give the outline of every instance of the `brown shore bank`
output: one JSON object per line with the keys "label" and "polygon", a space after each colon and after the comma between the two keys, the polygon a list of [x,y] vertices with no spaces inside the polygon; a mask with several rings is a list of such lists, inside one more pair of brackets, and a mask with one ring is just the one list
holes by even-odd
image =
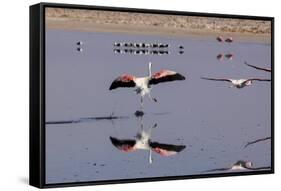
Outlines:
{"label": "brown shore bank", "polygon": [[74,9],[52,8],[46,8],[46,29],[71,30],[75,30],[91,32],[116,32],[132,34],[164,35],[165,36],[178,37],[191,36],[201,38],[206,38],[215,37],[219,35],[226,36],[231,36],[237,40],[242,41],[255,41],[263,43],[271,43],[271,22],[258,20],[237,19],[189,16],[168,15],[141,13],[115,12],[111,11],[85,10]]}

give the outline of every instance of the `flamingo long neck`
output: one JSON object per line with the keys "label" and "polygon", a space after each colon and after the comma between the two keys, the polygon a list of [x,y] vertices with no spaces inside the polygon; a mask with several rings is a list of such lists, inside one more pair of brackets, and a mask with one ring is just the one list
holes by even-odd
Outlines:
{"label": "flamingo long neck", "polygon": [[149,77],[153,76],[152,75],[151,68],[152,63],[150,62],[149,61],[148,73],[149,73]]}

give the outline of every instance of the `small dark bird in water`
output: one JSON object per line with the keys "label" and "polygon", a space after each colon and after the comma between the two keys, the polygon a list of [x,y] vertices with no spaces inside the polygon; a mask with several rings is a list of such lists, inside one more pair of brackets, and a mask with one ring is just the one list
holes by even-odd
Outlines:
{"label": "small dark bird in water", "polygon": [[157,50],[153,50],[155,51],[152,51],[153,56],[154,55],[158,55],[158,51]]}
{"label": "small dark bird in water", "polygon": [[76,44],[79,46],[83,45],[83,42],[82,41],[78,41]]}
{"label": "small dark bird in water", "polygon": [[122,45],[121,43],[117,42],[116,43],[115,41],[114,46],[119,47],[123,46]]}
{"label": "small dark bird in water", "polygon": [[217,59],[221,61],[223,58],[223,54],[218,54],[217,57]]}
{"label": "small dark bird in water", "polygon": [[158,44],[152,44],[152,45],[153,48],[157,48],[158,46]]}
{"label": "small dark bird in water", "polygon": [[180,44],[179,49],[183,49],[185,48],[181,45]]}
{"label": "small dark bird in water", "polygon": [[157,53],[160,55],[168,54],[168,51],[161,50]]}
{"label": "small dark bird in water", "polygon": [[162,43],[158,44],[158,47],[161,48],[167,48],[168,46],[168,44],[165,44]]}
{"label": "small dark bird in water", "polygon": [[80,46],[79,48],[78,46],[77,51],[82,52],[83,50]]}
{"label": "small dark bird in water", "polygon": [[184,54],[184,51],[180,51],[177,53],[181,54]]}
{"label": "small dark bird in water", "polygon": [[147,54],[147,50],[143,49],[141,50],[140,50],[142,54]]}
{"label": "small dark bird in water", "polygon": [[233,41],[233,38],[231,37],[229,37],[225,39],[225,42],[230,43],[234,42]]}
{"label": "small dark bird in water", "polygon": [[227,60],[232,60],[233,58],[233,54],[229,53],[230,54],[225,54],[225,58],[229,59]]}
{"label": "small dark bird in water", "polygon": [[114,53],[121,53],[121,50],[119,49],[114,49]]}

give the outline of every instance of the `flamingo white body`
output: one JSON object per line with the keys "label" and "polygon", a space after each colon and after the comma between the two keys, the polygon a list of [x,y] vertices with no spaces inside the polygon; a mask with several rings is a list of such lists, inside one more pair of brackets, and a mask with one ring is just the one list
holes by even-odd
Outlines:
{"label": "flamingo white body", "polygon": [[253,163],[250,161],[237,161],[236,163],[232,165],[230,169],[233,170],[242,170],[249,169],[253,167]]}
{"label": "flamingo white body", "polygon": [[242,79],[235,79],[219,78],[211,78],[201,77],[201,79],[208,80],[218,81],[222,81],[231,82],[232,84],[233,85],[229,87],[235,87],[239,89],[243,88],[247,86],[249,86],[253,84],[253,81],[272,81],[269,79],[262,79],[258,78]]}
{"label": "flamingo white body", "polygon": [[244,79],[229,79],[233,85],[234,87],[238,88],[242,88],[246,86],[252,85],[252,80]]}
{"label": "flamingo white body", "polygon": [[143,99],[147,94],[151,101],[157,102],[157,99],[152,97],[150,93],[151,91],[151,85],[154,85],[159,83],[164,82],[179,80],[185,80],[185,77],[178,73],[173,71],[167,70],[162,70],[152,75],[151,68],[151,62],[149,62],[148,72],[148,76],[142,77],[134,77],[136,76],[126,74],[119,77],[114,80],[111,85],[109,89],[110,90],[112,90],[121,87],[135,87],[135,92],[141,96],[141,110],[143,107]]}

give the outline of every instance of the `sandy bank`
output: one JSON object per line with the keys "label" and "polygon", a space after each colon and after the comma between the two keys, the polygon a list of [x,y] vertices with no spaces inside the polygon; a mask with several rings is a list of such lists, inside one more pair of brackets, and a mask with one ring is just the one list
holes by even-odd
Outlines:
{"label": "sandy bank", "polygon": [[155,14],[133,13],[105,11],[87,10],[69,9],[53,8],[47,8],[46,13],[46,25],[47,29],[70,30],[77,30],[91,32],[91,31],[100,32],[117,32],[131,34],[163,35],[176,37],[181,36],[192,36],[200,38],[204,38],[215,37],[219,35],[228,36],[233,36],[236,40],[247,41],[255,41],[267,43],[270,43],[271,39],[271,23],[267,21],[248,20],[201,17],[188,16],[166,15]]}

